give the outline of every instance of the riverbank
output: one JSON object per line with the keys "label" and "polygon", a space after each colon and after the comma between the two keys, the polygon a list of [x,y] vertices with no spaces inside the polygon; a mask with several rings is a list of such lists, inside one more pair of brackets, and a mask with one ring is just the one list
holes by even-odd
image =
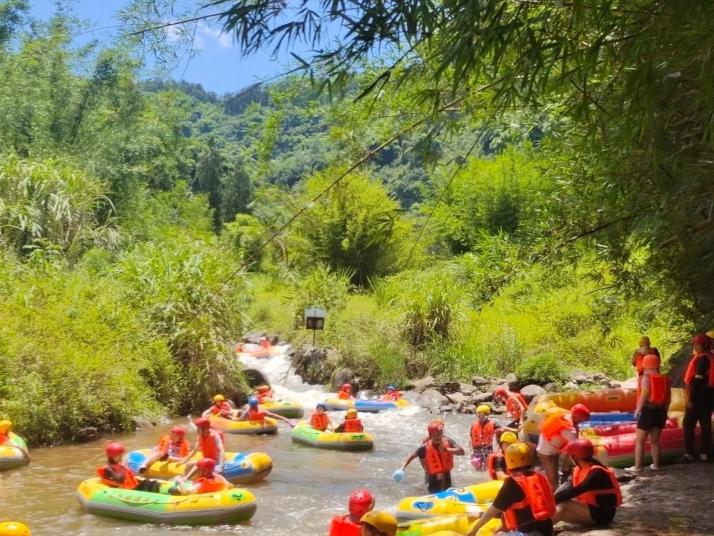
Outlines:
{"label": "riverbank", "polygon": [[714,503],[712,488],[714,481],[714,464],[698,464],[665,466],[660,472],[646,471],[643,475],[622,485],[624,502],[618,513],[612,526],[607,529],[578,530],[564,524],[558,525],[560,536],[580,535],[597,536],[702,536],[714,534],[714,518],[711,514]]}

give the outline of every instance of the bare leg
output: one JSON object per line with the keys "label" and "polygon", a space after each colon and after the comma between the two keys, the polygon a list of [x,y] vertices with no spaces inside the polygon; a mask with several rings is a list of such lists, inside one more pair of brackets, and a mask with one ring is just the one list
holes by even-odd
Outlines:
{"label": "bare leg", "polygon": [[651,452],[653,461],[653,465],[659,468],[660,467],[661,459],[660,436],[661,436],[662,429],[658,428],[653,428],[651,431],[651,435],[650,439],[651,445]]}
{"label": "bare leg", "polygon": [[638,469],[642,469],[644,461],[644,453],[645,443],[649,434],[649,432],[638,428],[636,431],[635,459],[635,467]]}
{"label": "bare leg", "polygon": [[559,455],[546,455],[539,452],[536,454],[545,471],[547,479],[551,485],[552,491],[558,488],[558,467]]}
{"label": "bare leg", "polygon": [[594,525],[595,523],[590,514],[590,510],[586,504],[570,500],[557,505],[556,512],[552,518],[553,524],[561,521],[583,525]]}

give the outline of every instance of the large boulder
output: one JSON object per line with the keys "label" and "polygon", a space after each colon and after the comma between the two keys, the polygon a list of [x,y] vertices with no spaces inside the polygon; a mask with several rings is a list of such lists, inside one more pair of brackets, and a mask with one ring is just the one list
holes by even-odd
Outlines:
{"label": "large boulder", "polygon": [[437,383],[436,379],[432,376],[427,376],[423,378],[411,382],[411,387],[412,385],[414,391],[418,393],[422,393],[428,389],[432,389],[436,387]]}
{"label": "large boulder", "polygon": [[469,397],[458,391],[453,393],[449,393],[445,395],[448,400],[459,407],[468,404],[469,400]]}
{"label": "large boulder", "polygon": [[537,397],[547,392],[544,388],[534,384],[530,384],[523,387],[520,391],[521,394],[528,402]]}
{"label": "large boulder", "polygon": [[475,387],[480,387],[491,384],[491,380],[488,379],[481,376],[473,376],[471,380],[472,385],[477,386]]}
{"label": "large boulder", "polygon": [[493,395],[489,391],[484,393],[478,393],[471,396],[471,403],[474,405],[478,405],[484,403],[491,402],[493,399]]}
{"label": "large boulder", "polygon": [[303,345],[295,351],[292,357],[292,365],[295,369],[295,373],[301,377],[304,382],[311,384],[327,384],[331,379],[335,370],[337,362],[339,361],[339,354],[335,349],[315,347],[310,345]]}
{"label": "large boulder", "polygon": [[352,392],[357,394],[358,388],[358,381],[356,380],[354,372],[348,368],[339,368],[333,371],[330,383],[334,392],[339,391],[342,385],[346,383],[350,383],[352,387]]}
{"label": "large boulder", "polygon": [[442,385],[440,390],[445,394],[455,393],[460,391],[460,382],[456,381],[445,381]]}
{"label": "large boulder", "polygon": [[79,429],[75,434],[74,439],[76,442],[83,443],[89,442],[97,440],[101,437],[99,430],[95,427],[90,426]]}
{"label": "large boulder", "polygon": [[427,409],[436,410],[441,407],[449,404],[449,399],[437,390],[430,387],[419,394],[416,399],[417,404]]}
{"label": "large boulder", "polygon": [[464,383],[460,383],[459,386],[459,391],[464,394],[468,396],[470,396],[480,390],[478,388],[473,385]]}

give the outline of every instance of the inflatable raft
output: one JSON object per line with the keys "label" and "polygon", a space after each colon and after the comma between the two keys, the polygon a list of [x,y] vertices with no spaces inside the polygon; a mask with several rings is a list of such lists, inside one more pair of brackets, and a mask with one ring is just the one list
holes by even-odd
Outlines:
{"label": "inflatable raft", "polygon": [[372,400],[362,399],[350,399],[348,400],[336,398],[330,398],[325,401],[328,410],[339,411],[344,411],[350,409],[355,409],[359,412],[375,413],[380,411],[401,409],[410,405],[409,401],[402,399],[395,402],[376,399]]}
{"label": "inflatable raft", "polygon": [[9,434],[9,442],[1,446],[0,447],[0,471],[8,470],[24,466],[29,464],[29,460],[20,448],[27,449],[27,444],[23,438],[11,432]]}
{"label": "inflatable raft", "polygon": [[104,485],[97,477],[81,482],[76,494],[81,503],[91,514],[139,522],[172,525],[206,525],[229,524],[247,521],[253,516],[256,510],[256,504],[254,495],[245,489],[235,488],[215,493],[178,496],[168,494],[171,482],[162,483],[161,493],[156,493],[112,488]]}
{"label": "inflatable raft", "polygon": [[304,417],[304,409],[299,403],[290,401],[281,401],[267,400],[260,404],[261,409],[277,414],[289,419],[296,419]]}
{"label": "inflatable raft", "polygon": [[210,416],[211,426],[226,433],[235,434],[253,435],[272,434],[277,434],[277,422],[273,419],[267,418],[262,421],[237,421],[214,415]]}
{"label": "inflatable raft", "polygon": [[346,433],[322,432],[313,428],[305,421],[300,421],[292,431],[292,441],[298,443],[318,448],[338,450],[361,451],[373,449],[374,445],[373,435],[365,432],[359,433]]}
{"label": "inflatable raft", "polygon": [[[222,475],[230,482],[234,484],[249,484],[264,480],[272,470],[273,466],[271,458],[266,454],[261,452],[247,453],[226,452]],[[170,479],[185,474],[185,464],[165,461],[157,461],[147,468],[143,475],[150,478]],[[132,470],[138,474],[139,469],[151,454],[151,449],[143,449],[129,452],[127,456],[127,463]],[[198,454],[193,457],[192,462],[200,459],[202,455]]]}
{"label": "inflatable raft", "polygon": [[[440,516],[425,520],[415,521],[406,526],[400,526],[396,536],[456,536],[466,534],[476,522],[480,513],[473,515],[454,515]],[[490,520],[479,532],[479,536],[490,536],[496,534],[501,524],[500,518]]]}
{"label": "inflatable raft", "polygon": [[492,503],[504,482],[499,480],[493,480],[462,488],[451,488],[442,492],[430,495],[415,497],[408,497],[399,502],[395,516],[400,520],[412,520],[444,515],[460,515],[465,514],[478,516],[485,510],[484,506]]}

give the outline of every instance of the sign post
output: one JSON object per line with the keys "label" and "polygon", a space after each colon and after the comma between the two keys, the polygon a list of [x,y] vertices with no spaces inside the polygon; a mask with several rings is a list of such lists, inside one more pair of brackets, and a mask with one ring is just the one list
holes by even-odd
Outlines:
{"label": "sign post", "polygon": [[316,332],[318,330],[323,330],[326,316],[326,311],[320,308],[312,307],[304,310],[305,328],[313,331],[313,346],[315,346]]}

